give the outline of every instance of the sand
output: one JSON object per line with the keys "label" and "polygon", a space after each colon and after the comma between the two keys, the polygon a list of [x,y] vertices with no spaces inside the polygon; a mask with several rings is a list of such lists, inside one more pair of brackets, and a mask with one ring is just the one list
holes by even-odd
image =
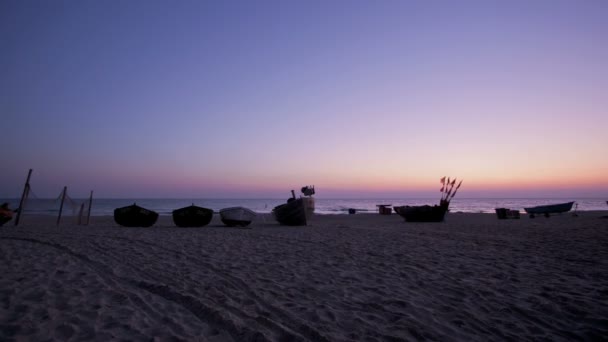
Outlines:
{"label": "sand", "polygon": [[268,216],[262,217],[248,229],[224,228],[216,216],[209,227],[194,229],[175,228],[169,217],[161,217],[153,228],[122,228],[115,225],[111,217],[93,217],[91,226],[77,226],[66,222],[57,228],[50,217],[24,217],[22,227],[0,226],[0,340],[84,340],[293,341],[387,341],[596,340],[608,337],[608,219],[602,218],[607,212],[581,212],[577,218],[568,213],[548,218],[497,220],[495,215],[450,213],[444,223],[407,223],[395,215],[317,215],[309,227],[281,227]]}

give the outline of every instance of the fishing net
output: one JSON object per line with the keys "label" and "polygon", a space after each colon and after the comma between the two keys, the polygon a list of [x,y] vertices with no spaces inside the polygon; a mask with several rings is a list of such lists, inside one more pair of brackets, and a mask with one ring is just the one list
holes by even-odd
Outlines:
{"label": "fishing net", "polygon": [[57,224],[63,222],[81,225],[87,225],[90,209],[90,201],[82,199],[74,199],[68,193],[65,187],[56,198],[41,198],[34,192],[30,184],[26,184],[23,199],[20,208],[20,223],[29,215],[49,215],[57,218]]}

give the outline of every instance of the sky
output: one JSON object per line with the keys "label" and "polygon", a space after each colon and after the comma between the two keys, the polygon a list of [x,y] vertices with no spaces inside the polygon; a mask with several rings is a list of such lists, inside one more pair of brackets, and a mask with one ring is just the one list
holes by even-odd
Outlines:
{"label": "sky", "polygon": [[4,148],[0,165],[0,197],[19,198],[29,169],[33,169],[31,187],[38,197],[56,197],[65,185],[71,197],[86,197],[92,189],[99,198],[281,198],[304,185],[315,185],[319,198],[439,197],[440,177],[449,176],[464,180],[458,197],[608,197],[608,1],[392,1],[329,0],[317,1],[151,1],[55,1],[5,0],[0,1],[0,142]]}

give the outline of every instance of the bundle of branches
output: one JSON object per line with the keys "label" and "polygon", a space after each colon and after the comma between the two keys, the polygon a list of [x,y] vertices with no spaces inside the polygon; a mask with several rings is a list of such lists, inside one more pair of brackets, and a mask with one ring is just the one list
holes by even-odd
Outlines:
{"label": "bundle of branches", "polygon": [[456,194],[457,191],[460,187],[462,183],[462,179],[458,184],[455,188],[455,186],[457,179],[450,180],[450,177],[447,177],[447,181],[445,176],[439,180],[441,181],[442,187],[440,191],[442,194],[441,198],[440,205],[447,207]]}

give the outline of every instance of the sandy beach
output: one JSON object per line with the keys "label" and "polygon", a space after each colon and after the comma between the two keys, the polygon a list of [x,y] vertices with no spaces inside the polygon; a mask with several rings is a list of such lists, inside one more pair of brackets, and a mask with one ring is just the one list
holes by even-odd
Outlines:
{"label": "sandy beach", "polygon": [[419,340],[458,341],[523,340],[599,340],[608,336],[608,218],[600,211],[530,219],[524,214],[520,220],[497,220],[495,215],[451,213],[443,223],[406,223],[398,215],[317,215],[308,227],[281,227],[266,214],[252,224],[252,229],[223,228],[216,214],[209,227],[191,229],[175,228],[170,217],[161,217],[153,228],[121,228],[109,217],[92,217],[90,226],[76,226],[67,221],[57,228],[53,217],[24,217],[22,226],[14,227],[12,222],[0,228],[0,340],[80,340],[299,341],[415,341]]}

